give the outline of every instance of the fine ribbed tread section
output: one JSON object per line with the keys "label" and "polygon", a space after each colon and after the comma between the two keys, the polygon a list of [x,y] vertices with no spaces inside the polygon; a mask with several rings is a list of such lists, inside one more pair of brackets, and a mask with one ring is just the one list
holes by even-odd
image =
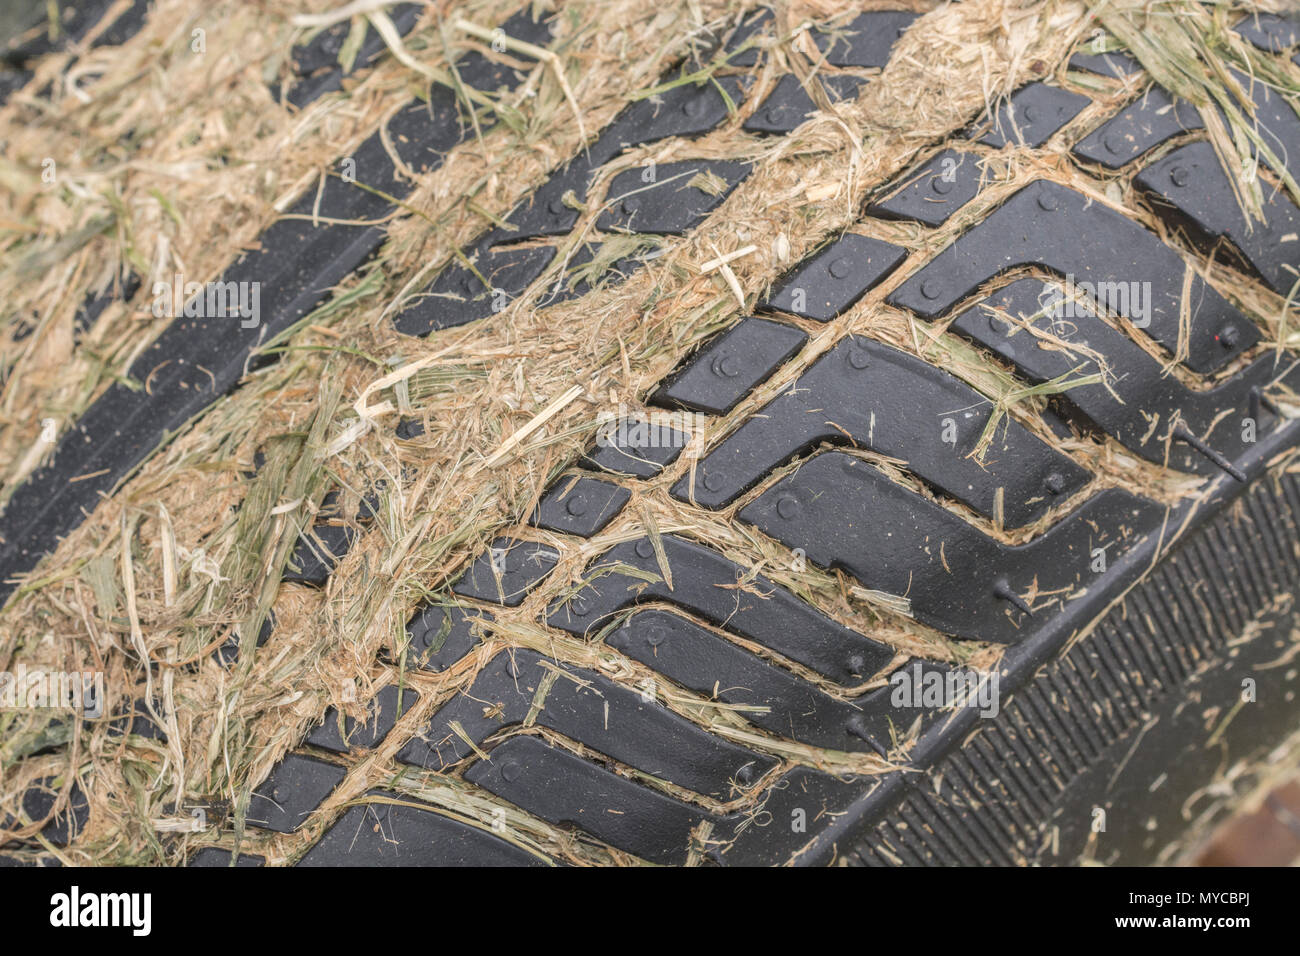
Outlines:
{"label": "fine ribbed tread section", "polygon": [[[1102,862],[1123,864],[1155,850],[1181,826],[1184,804],[1172,779],[1164,784],[1174,795],[1143,814],[1128,813],[1136,786],[1145,789],[1164,767],[1130,770],[1145,739],[1165,732],[1192,738],[1182,755],[1191,770],[1169,763],[1169,776],[1210,774],[1219,751],[1195,740],[1195,726],[1220,697],[1212,685],[1244,623],[1268,614],[1275,595],[1300,583],[1300,565],[1294,543],[1300,532],[1296,517],[1297,484],[1293,475],[1275,483],[1257,483],[1243,496],[1241,509],[1227,510],[1182,547],[1130,594],[1126,608],[1110,614],[1091,635],[1045,666],[1011,704],[907,791],[898,808],[872,828],[853,852],[869,865],[1008,865],[1068,863],[1083,851]],[[1262,714],[1256,717],[1251,703],[1225,728],[1238,754],[1267,745],[1256,737],[1262,725],[1232,731],[1236,720],[1286,726],[1287,708],[1264,703],[1268,689],[1258,688]],[[1242,677],[1268,682],[1271,668],[1257,666],[1274,659],[1286,641],[1265,639],[1244,651],[1253,663],[1229,668],[1223,678],[1228,702],[1239,698]],[[1154,621],[1169,621],[1170,628],[1152,632]]]}

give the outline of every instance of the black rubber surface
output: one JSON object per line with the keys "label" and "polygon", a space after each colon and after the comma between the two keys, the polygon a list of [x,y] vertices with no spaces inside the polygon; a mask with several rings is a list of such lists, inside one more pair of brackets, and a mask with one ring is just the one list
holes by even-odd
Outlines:
{"label": "black rubber surface", "polygon": [[713,509],[729,503],[779,466],[819,444],[852,442],[861,447],[906,460],[914,474],[985,516],[993,515],[995,498],[1001,496],[1007,527],[1018,527],[1042,516],[1051,503],[1080,489],[1089,478],[1085,470],[1012,422],[1000,431],[991,466],[971,457],[992,412],[975,391],[955,378],[906,353],[858,335],[842,339],[786,392],[706,455],[695,472],[693,495],[688,476],[674,487],[673,494]]}

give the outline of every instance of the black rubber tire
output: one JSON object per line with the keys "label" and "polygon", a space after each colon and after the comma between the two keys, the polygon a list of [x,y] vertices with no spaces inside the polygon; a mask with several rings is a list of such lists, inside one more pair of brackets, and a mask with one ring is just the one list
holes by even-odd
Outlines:
{"label": "black rubber tire", "polygon": [[[1075,122],[1094,101],[1067,72],[1022,87],[999,113],[930,148],[872,196],[861,221],[770,282],[770,294],[641,396],[651,405],[721,419],[767,383],[799,380],[745,413],[687,469],[683,433],[636,427],[610,431],[440,597],[412,611],[409,658],[433,674],[468,661],[492,618],[544,585],[557,594],[536,625],[605,645],[627,667],[618,679],[574,662],[506,649],[482,664],[395,752],[393,769],[444,775],[488,806],[561,829],[609,861],[732,864],[998,865],[1159,862],[1177,858],[1253,777],[1234,772],[1236,790],[1208,787],[1232,768],[1260,767],[1297,729],[1294,592],[1300,581],[1300,485],[1288,466],[1300,436],[1290,355],[1277,364],[1260,319],[1197,277],[1189,322],[1179,324],[1184,262],[1205,249],[1230,248],[1234,281],[1254,296],[1285,295],[1300,261],[1297,206],[1278,189],[1250,232],[1193,116],[1163,107],[1158,88],[1110,115]],[[314,833],[290,863],[526,865],[553,860],[543,848],[501,836],[498,820],[402,797],[316,813],[346,774],[415,702],[388,686],[374,699],[372,724],[340,726],[333,710],[253,789],[241,862],[256,864],[276,834]],[[462,297],[424,300],[397,314],[397,330],[410,335],[491,320],[495,291],[556,303],[591,291],[583,282],[541,290],[536,285],[579,214],[559,199],[627,145],[700,135],[728,121],[727,97],[739,102],[748,132],[778,137],[814,107],[796,81],[751,110],[744,73],[760,55],[744,41],[770,27],[762,13],[741,18],[723,48],[743,49],[713,86],[675,88],[658,105],[633,104],[510,216],[515,232],[489,231],[466,254],[493,283],[480,291],[454,261],[428,287]],[[136,363],[146,372],[182,356],[146,393],[116,386],[95,404],[0,514],[4,578],[27,573],[169,434],[239,382],[257,342],[215,323],[176,321]],[[958,649],[946,661],[916,657],[769,577],[731,562],[720,543],[652,531],[599,553],[575,581],[549,581],[548,574],[657,480],[684,511],[734,508],[733,522],[781,553],[836,574],[885,628],[910,626]],[[318,230],[285,220],[224,276],[276,275],[267,332],[288,328],[379,247],[383,230]],[[1022,386],[1105,369],[1111,384],[1081,383],[997,421],[987,400],[930,354],[862,333],[815,344],[817,333],[880,285],[883,303]],[[598,230],[677,235],[698,227],[752,171],[749,163],[699,158],[597,220]],[[1114,182],[1140,197],[1117,209],[1056,181],[1029,180],[986,209],[980,159],[1050,144],[1101,191]],[[283,581],[319,587],[373,521],[375,505],[334,497],[282,570]],[[825,92],[851,97],[917,14],[877,11],[852,20],[829,61]],[[434,102],[389,121],[409,163],[426,173],[468,132]],[[749,734],[715,732],[625,676],[649,673],[676,695],[752,707]],[[1118,485],[1113,455],[1124,453],[1142,475],[1162,469],[1202,479],[1176,501]],[[322,216],[377,220],[399,183],[324,193]],[[1300,178],[1300,116],[1275,100],[1259,116]],[[1141,69],[1122,54],[1078,53],[1072,67],[1099,81]],[[518,84],[521,75],[477,54],[459,64],[465,84]],[[1090,302],[1036,317],[1034,305],[1067,274]],[[190,865],[225,865],[236,847],[230,830],[193,845]],[[875,773],[835,774],[810,756],[826,751],[880,761]],[[967,204],[982,211],[924,261],[912,257]],[[1267,55],[1300,60],[1284,20],[1257,35]],[[504,25],[511,35],[546,44],[548,23],[523,12]],[[306,72],[287,98],[322,95],[341,78]],[[1006,645],[993,668],[966,670],[956,661]],[[85,821],[63,815],[45,835],[67,843]],[[640,169],[615,176],[608,196],[640,190]],[[356,151],[375,170],[384,147],[377,135]],[[603,281],[616,282],[645,264],[628,256]],[[141,713],[126,730],[141,738],[161,733]],[[234,642],[206,667],[230,667],[242,649]],[[1047,334],[1083,352],[1028,346]],[[27,842],[8,848],[12,860],[40,856]],[[397,437],[418,440],[419,424],[403,421]],[[992,422],[989,453],[971,457]],[[269,618],[255,643],[275,640]]]}

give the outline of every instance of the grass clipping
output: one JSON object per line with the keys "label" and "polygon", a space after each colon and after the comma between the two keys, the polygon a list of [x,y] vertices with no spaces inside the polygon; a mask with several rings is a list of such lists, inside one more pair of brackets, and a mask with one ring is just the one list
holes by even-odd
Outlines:
{"label": "grass clipping", "polygon": [[1094,15],[1139,61],[1157,84],[1196,106],[1204,120],[1208,136],[1234,188],[1239,203],[1249,218],[1263,221],[1263,187],[1259,173],[1260,159],[1275,173],[1293,200],[1300,205],[1300,187],[1261,132],[1255,117],[1254,84],[1264,84],[1300,113],[1300,96],[1283,60],[1258,50],[1232,30],[1242,14],[1240,4],[1199,2],[1195,0],[1107,0],[1094,6]]}

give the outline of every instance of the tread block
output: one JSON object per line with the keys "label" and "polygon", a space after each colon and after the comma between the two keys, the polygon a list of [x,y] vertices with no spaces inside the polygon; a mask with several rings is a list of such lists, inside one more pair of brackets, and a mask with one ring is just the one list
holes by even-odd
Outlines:
{"label": "tread block", "polygon": [[[1038,266],[1063,276],[1073,276],[1076,286],[1088,285],[1101,305],[1129,318],[1172,355],[1178,348],[1185,262],[1155,235],[1119,213],[1066,187],[1040,180],[1027,185],[914,274],[889,297],[889,302],[932,320],[971,294],[983,283],[1016,266]],[[1189,298],[1190,324],[1185,365],[1194,372],[1209,375],[1258,342],[1259,332],[1252,323],[1198,277],[1192,277]],[[1230,326],[1237,331],[1221,336]]]}
{"label": "tread block", "polygon": [[[820,566],[843,569],[869,589],[908,598],[912,617],[948,635],[1012,645],[1026,639],[1070,598],[1099,579],[1090,569],[1097,549],[1104,549],[1111,573],[1139,537],[1158,528],[1163,508],[1114,488],[1100,492],[1064,520],[1031,542],[1013,547],[996,542],[945,509],[896,484],[867,463],[843,452],[831,451],[812,458],[741,510],[739,517],[792,548],[803,548],[809,560]],[[1039,603],[1030,615],[1019,608],[1032,598]]]}
{"label": "tread block", "polygon": [[931,227],[941,225],[976,195],[984,184],[984,175],[977,155],[952,149],[945,149],[924,164],[915,172],[905,177],[903,185],[867,209],[868,214],[883,218],[920,222]]}
{"label": "tread block", "polygon": [[517,648],[497,654],[477,675],[471,687],[442,706],[421,735],[408,742],[397,755],[401,762],[433,770],[444,769],[475,753],[469,741],[480,748],[485,739],[505,728],[522,723],[533,713],[537,724],[561,733],[611,758],[682,787],[720,799],[730,799],[737,784],[747,786],[776,764],[773,758],[748,751],[711,734],[660,705],[653,695],[618,685],[599,672],[556,663],[531,650]]}
{"label": "tread block", "polygon": [[1300,176],[1300,117],[1281,95],[1260,80],[1253,80],[1245,74],[1231,69],[1232,75],[1245,89],[1250,90],[1255,108],[1255,124],[1264,143],[1276,157],[1276,161],[1266,160],[1267,164],[1280,174],[1284,169],[1294,176]]}
{"label": "tread block", "polygon": [[665,91],[658,96],[641,100],[626,107],[599,135],[582,161],[593,171],[630,146],[644,146],[671,137],[696,137],[716,128],[729,118],[728,98],[734,107],[744,101],[747,92],[737,77],[721,77],[714,83],[684,84]]}
{"label": "tread block", "polygon": [[526,199],[519,203],[504,219],[513,229],[497,228],[491,231],[481,245],[485,247],[502,242],[569,234],[579,217],[579,210],[566,201],[566,195],[572,193],[572,201],[582,202],[586,197],[592,167],[585,157],[581,156],[561,167]]}
{"label": "tread block", "polygon": [[713,339],[667,378],[650,400],[657,404],[678,407],[714,415],[726,414],[747,394],[799,351],[807,341],[807,335],[793,326],[761,318],[748,317]]}
{"label": "tread block", "polygon": [[367,795],[373,801],[350,807],[296,865],[305,867],[372,866],[397,867],[470,866],[509,867],[547,865],[545,860],[483,829],[427,809],[413,806],[417,801],[394,792],[373,789]]}
{"label": "tread block", "polygon": [[[391,156],[381,141],[372,137],[359,144],[350,155],[356,168],[344,167],[340,161],[328,168],[316,188],[307,190],[288,208],[288,213],[300,218],[278,220],[264,234],[264,238],[282,239],[292,237],[301,243],[303,236],[343,236],[366,228],[329,222],[334,220],[379,218],[393,210],[389,200],[373,191],[377,190],[396,196],[407,189],[398,178]],[[286,246],[266,249],[261,258],[270,258],[279,269],[287,269],[295,265],[292,258],[297,249]],[[354,182],[344,179],[345,171],[354,176]]]}
{"label": "tread block", "polygon": [[[84,830],[90,820],[90,810],[88,798],[80,786],[74,782],[70,790],[65,806],[50,818],[39,832],[54,846],[66,846]],[[63,786],[57,777],[47,776],[33,782],[24,793],[21,802],[22,812],[29,822],[35,823],[51,813]]]}
{"label": "tread block", "polygon": [[[110,737],[120,738],[126,734],[166,743],[167,738],[165,731],[155,721],[150,713],[145,698],[138,698],[132,702],[110,723],[108,733]],[[162,712],[161,701],[156,701],[155,710]]]}
{"label": "tread block", "polygon": [[[751,171],[750,164],[721,160],[689,160],[657,165],[653,180],[647,183],[643,178],[650,169],[633,168],[617,174],[609,185],[606,210],[599,215],[596,222],[597,228],[607,232],[618,231],[664,235],[682,235],[707,217]],[[699,188],[707,182],[709,189]]]}
{"label": "tread block", "polygon": [[[692,135],[716,127],[727,115],[726,100],[714,85],[701,88],[677,87],[655,100],[633,104],[605,130],[587,152],[564,166],[507,216],[511,228],[495,228],[476,244],[480,252],[474,256],[504,278],[489,289],[466,266],[454,265],[443,272],[430,288],[431,295],[471,301],[453,316],[432,319],[434,329],[473,321],[505,306],[543,271],[556,254],[553,248],[516,249],[500,248],[500,244],[568,233],[578,218],[578,210],[571,204],[584,202],[593,171],[628,145],[641,145],[672,135]],[[576,275],[561,279],[538,300],[541,308],[584,295],[591,288],[587,277]],[[438,303],[420,303],[405,311],[398,324],[401,331],[422,335]],[[631,256],[615,261],[606,274],[619,281],[643,265],[641,258]],[[593,261],[595,245],[587,242],[570,256],[565,269],[573,273]],[[743,100],[743,91],[735,78],[723,78],[719,83],[734,100]],[[631,205],[639,205],[640,196],[632,196]]]}
{"label": "tread block", "polygon": [[749,419],[696,465],[693,488],[687,474],[672,487],[673,497],[689,500],[708,508],[719,509],[759,483],[769,472],[822,442],[851,443],[906,462],[906,467],[921,479],[983,515],[992,517],[1001,491],[1004,525],[1013,529],[1037,520],[1056,502],[1081,489],[1090,478],[1086,470],[1048,446],[1015,421],[1000,425],[984,464],[971,457],[993,409],[988,400],[962,381],[907,353],[862,336],[843,338],[786,391]]}
{"label": "tread block", "polygon": [[613,423],[598,435],[595,448],[587,453],[581,461],[584,466],[643,479],[654,477],[675,461],[690,440],[690,435],[664,424],[625,417]]}
{"label": "tread block", "polygon": [[[1259,359],[1244,372],[1210,390],[1192,391],[1172,376],[1162,375],[1162,365],[1124,334],[1081,305],[1054,308],[1060,297],[1056,286],[1022,278],[960,314],[949,328],[1012,363],[1020,374],[1037,383],[1065,375],[1086,376],[1102,372],[1093,356],[1103,356],[1109,375],[1107,383],[1075,386],[1056,399],[1092,427],[1102,430],[1145,459],[1159,464],[1165,461],[1164,436],[1177,415],[1195,434],[1232,460],[1247,450],[1241,426],[1243,416],[1262,414],[1263,408],[1252,409],[1252,391],[1269,385],[1277,373],[1271,355]],[[1177,442],[1169,450],[1169,466],[1201,474],[1216,474],[1219,466]],[[1049,345],[1042,347],[1032,333],[1007,322],[995,310],[1054,337],[1062,344],[1079,348],[1073,352]]]}
{"label": "tread block", "polygon": [[532,736],[515,736],[494,747],[488,760],[480,760],[467,770],[465,779],[557,826],[573,826],[610,845],[660,865],[681,865],[687,861],[693,828],[713,817],[702,810],[636,783]]}
{"label": "tread block", "polygon": [[[490,93],[498,91],[504,86],[512,89],[518,85],[520,80],[515,70],[480,54],[476,51],[472,51],[457,60],[457,67],[462,84]],[[533,4],[527,4],[500,24],[500,30],[513,39],[543,47],[548,46],[554,38],[552,30],[557,21],[557,14],[552,11],[535,15]],[[524,54],[518,54],[511,51],[510,58],[527,63],[534,59]]]}
{"label": "tread block", "polygon": [[[323,587],[332,571],[352,547],[359,535],[357,529],[343,522],[337,491],[331,491],[323,498],[310,534],[299,536],[283,575],[281,580]],[[373,507],[363,503],[356,520],[369,523],[375,517]]]}
{"label": "tread block", "polygon": [[344,718],[341,730],[338,710],[333,707],[328,708],[321,723],[308,734],[305,743],[339,754],[372,749],[383,741],[398,719],[416,703],[420,695],[408,685],[399,689],[397,684],[389,684],[380,690],[366,705],[367,719],[364,723],[349,716]]}
{"label": "tread block", "polygon": [[1145,94],[1079,142],[1073,149],[1074,155],[1112,170],[1120,168],[1167,140],[1182,133],[1205,128],[1203,119],[1192,104],[1182,99],[1175,101],[1162,87],[1152,86]]}
{"label": "tread block", "polygon": [[810,35],[820,51],[825,55],[827,63],[837,67],[882,68],[886,66],[897,40],[919,15],[906,11],[876,11],[863,13],[847,24],[830,28],[814,28]]}
{"label": "tread block", "polygon": [[333,570],[350,549],[357,536],[356,530],[346,525],[318,524],[313,527],[311,535],[300,537],[289,560],[289,564],[282,576],[283,581],[306,584],[323,588]]}
{"label": "tread block", "polygon": [[[325,94],[340,88],[344,77],[368,66],[379,58],[388,48],[375,29],[367,24],[365,37],[356,53],[351,69],[345,70],[339,60],[339,55],[352,29],[352,20],[346,20],[318,32],[307,41],[294,47],[289,56],[289,84],[285,100],[299,109]],[[421,5],[416,3],[400,3],[386,10],[399,36],[408,35],[418,19]],[[278,83],[271,86],[272,99],[280,100],[283,89]]]}
{"label": "tread block", "polygon": [[1191,226],[1191,233],[1203,249],[1212,250],[1220,239],[1229,240],[1257,275],[1275,291],[1285,297],[1300,274],[1300,211],[1281,190],[1263,188],[1265,222],[1248,221],[1238,204],[1231,185],[1211,144],[1202,140],[1178,148],[1140,173],[1134,181],[1147,194],[1160,200],[1154,203],[1155,211],[1176,226]]}
{"label": "tread block", "polygon": [[885,686],[855,700],[837,699],[795,675],[764,660],[686,618],[656,607],[634,613],[625,623],[605,637],[605,643],[693,691],[737,706],[756,708],[752,711],[741,711],[741,716],[762,729],[809,745],[843,751],[874,752],[890,742],[887,723],[891,688]]}
{"label": "tread block", "polygon": [[1253,13],[1242,20],[1232,29],[1245,40],[1264,52],[1281,53],[1300,43],[1300,14],[1281,15],[1268,13]]}
{"label": "tread block", "polygon": [[[231,637],[217,649],[213,653],[213,658],[221,666],[225,668],[232,667],[239,659],[240,655],[241,639],[238,633],[232,633]],[[275,619],[273,610],[263,621],[258,633],[256,641],[256,647],[263,647],[273,632]]]}
{"label": "tread block", "polygon": [[[1074,150],[1076,156],[1091,160],[1111,169],[1118,169],[1160,144],[1181,133],[1204,128],[1203,118],[1195,108],[1181,100],[1172,106],[1169,94],[1159,87],[1152,87],[1145,95],[1082,141]],[[1300,172],[1300,118],[1284,98],[1266,84],[1230,67],[1231,75],[1251,97],[1255,112],[1254,118],[1259,135],[1277,160],[1268,162],[1279,173],[1283,167],[1294,175]]]}
{"label": "tread block", "polygon": [[[462,117],[459,104],[454,93],[447,88],[436,86],[429,90],[427,101],[416,99],[395,113],[387,125],[390,140],[394,150],[405,165],[418,174],[428,173],[440,167],[445,157],[445,153],[464,139],[468,128]],[[403,194],[408,190],[402,187]]]}
{"label": "tread block", "polygon": [[[104,288],[98,292],[92,291],[87,294],[73,317],[74,336],[78,340],[93,328],[97,321],[111,304],[121,301],[128,301],[136,295],[141,285],[141,279],[134,273],[128,273],[122,276],[117,276]],[[13,342],[21,341],[30,336],[36,326],[22,321],[12,333]]]}
{"label": "tread block", "polygon": [[728,118],[728,97],[733,104],[744,101],[746,91],[736,77],[722,77],[715,83],[682,85],[628,106],[604,129],[585,152],[562,167],[506,217],[513,229],[494,229],[481,244],[487,248],[500,243],[569,233],[579,213],[564,200],[570,191],[579,204],[585,200],[592,176],[600,167],[629,146],[644,146],[669,137],[692,137],[711,131]]}
{"label": "tread block", "polygon": [[[851,683],[874,675],[894,657],[892,649],[830,619],[760,574],[750,580],[746,570],[714,550],[671,534],[660,538],[674,579],[672,590],[661,580],[658,562],[648,537],[616,545],[591,564],[584,576],[589,582],[570,598],[556,603],[549,611],[548,624],[570,633],[588,635],[610,625],[614,614],[644,601],[660,601],[680,607],[731,633],[760,644],[839,683]],[[639,573],[629,574],[621,568],[635,569]]]}
{"label": "tread block", "polygon": [[[218,847],[209,846],[201,848],[189,858],[186,867],[212,868],[227,867],[231,866],[233,851]],[[239,853],[233,864],[239,868],[261,867],[265,865],[265,858],[261,856]]]}
{"label": "tread block", "polygon": [[[59,10],[60,32],[54,41],[49,40],[48,31],[43,31],[41,37],[33,44],[39,49],[38,56],[48,52],[69,41],[80,42],[96,27],[113,6],[113,0],[83,0]],[[95,47],[114,45],[114,38],[118,44],[142,25],[148,6],[148,0],[133,0],[132,4],[93,42]]]}
{"label": "tread block", "polygon": [[537,298],[537,307],[542,308],[581,297],[596,288],[620,283],[628,278],[645,264],[647,257],[638,253],[621,257],[602,266],[592,265],[603,252],[604,244],[582,243],[571,253],[563,264],[563,273]]}
{"label": "tread block", "polygon": [[530,521],[536,527],[561,533],[573,534],[587,538],[604,528],[622,509],[630,498],[630,491],[614,483],[598,479],[571,475],[558,478],[541,497]]}
{"label": "tread block", "polygon": [[293,832],[305,821],[306,817],[324,801],[346,775],[345,768],[314,758],[289,752],[272,770],[268,777],[252,794],[246,815],[248,825],[283,833]]}
{"label": "tread block", "polygon": [[459,262],[443,270],[423,297],[395,317],[394,324],[398,331],[410,335],[425,335],[437,330],[460,326],[501,312],[525,291],[544,271],[557,253],[551,245],[520,248],[502,248],[482,252],[473,262],[478,274]]}
{"label": "tread block", "polygon": [[1089,45],[1083,45],[1070,59],[1068,64],[1070,68],[1119,79],[1124,79],[1143,70],[1141,64],[1127,52],[1116,50],[1098,53],[1090,51]]}
{"label": "tread block", "polygon": [[440,673],[460,660],[480,642],[483,626],[478,619],[482,618],[491,621],[492,616],[487,610],[469,609],[448,605],[430,604],[419,610],[407,624],[409,658],[417,667]]}
{"label": "tread block", "polygon": [[771,788],[765,799],[764,814],[743,826],[736,820],[737,827],[731,832],[716,831],[713,838],[724,846],[716,857],[721,864],[733,866],[781,866],[796,858],[810,841],[806,823],[816,820],[834,820],[849,811],[853,802],[872,786],[872,780],[864,777],[843,778],[807,767],[795,767]]}
{"label": "tread block", "polygon": [[488,550],[473,561],[469,569],[451,588],[455,594],[512,607],[518,606],[532,589],[553,570],[559,558],[559,552],[549,546],[499,536],[491,544]]}
{"label": "tread block", "polygon": [[[744,124],[743,128],[748,132],[777,134],[791,132],[803,123],[808,116],[819,109],[796,75],[786,73],[777,83],[771,94]],[[866,82],[863,78],[847,74],[828,74],[815,77],[815,81],[820,82],[832,103],[852,99]]]}
{"label": "tread block", "polygon": [[414,418],[406,417],[402,417],[393,432],[397,438],[406,441],[410,441],[420,438],[425,432],[425,427],[422,421]]}
{"label": "tread block", "polygon": [[842,314],[898,267],[907,256],[906,250],[887,242],[849,232],[803,261],[779,282],[762,307],[825,322]]}
{"label": "tread block", "polygon": [[1012,145],[1039,147],[1077,115],[1090,101],[1087,97],[1045,83],[1037,82],[1022,87],[1000,103],[991,122],[987,118],[980,123],[972,135],[989,128],[978,140],[982,144],[997,148]]}
{"label": "tread block", "polygon": [[[724,48],[728,54],[727,63],[733,66],[757,66],[762,49],[756,46],[741,50],[745,41],[758,38],[760,34],[770,26],[773,20],[773,9],[766,5],[741,13],[741,21],[733,31]],[[701,62],[697,55],[692,62],[692,66],[698,66]]]}

